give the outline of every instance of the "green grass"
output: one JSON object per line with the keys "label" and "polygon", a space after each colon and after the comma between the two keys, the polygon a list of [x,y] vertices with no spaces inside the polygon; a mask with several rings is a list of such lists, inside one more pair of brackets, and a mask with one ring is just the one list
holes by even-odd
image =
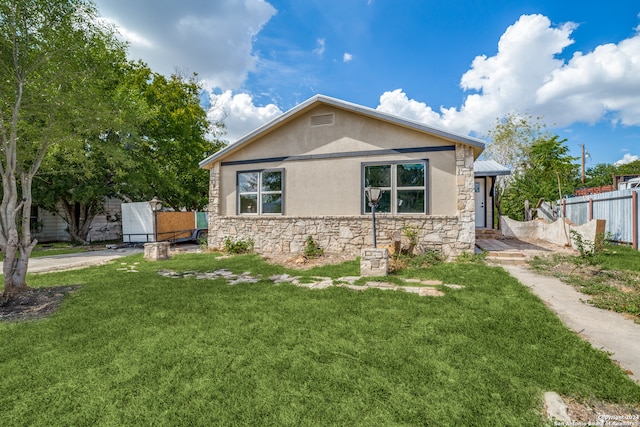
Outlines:
{"label": "green grass", "polygon": [[[238,273],[248,271],[266,278],[275,273],[336,277],[358,274],[357,262],[299,272],[264,263],[257,256],[245,255],[220,260],[211,254],[184,254],[163,262],[147,262],[139,255],[91,269],[29,276],[30,286],[82,285],[53,317],[31,322],[0,323],[0,404],[3,426],[102,425],[106,426],[139,425],[381,426],[410,425],[457,426],[547,426],[541,415],[543,393],[550,390],[579,399],[591,398],[616,402],[640,402],[640,389],[602,352],[594,349],[565,327],[535,296],[502,269],[477,263],[439,264],[427,269],[405,269],[400,277],[430,278],[466,286],[460,290],[444,289],[445,297],[421,297],[401,292],[373,290],[358,292],[339,287],[311,290],[264,280],[256,284],[229,285],[223,280],[174,279],[159,276],[156,270],[207,271],[226,268]],[[137,273],[119,271],[123,264],[136,267]]]}
{"label": "green grass", "polygon": [[634,316],[636,321],[640,323],[640,252],[627,246],[607,245],[604,250],[587,259],[579,256],[554,255],[549,257],[535,258],[531,263],[532,267],[541,273],[554,275],[563,281],[573,286],[579,291],[590,297],[588,302],[597,307]]}

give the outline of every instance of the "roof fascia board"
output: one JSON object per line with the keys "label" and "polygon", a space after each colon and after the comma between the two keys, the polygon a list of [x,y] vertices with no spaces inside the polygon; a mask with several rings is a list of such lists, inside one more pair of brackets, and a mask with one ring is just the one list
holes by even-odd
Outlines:
{"label": "roof fascia board", "polygon": [[319,94],[312,97],[263,125],[221,150],[202,160],[199,164],[200,168],[205,168],[216,160],[223,158],[232,153],[238,150],[258,136],[297,115],[302,113],[312,106],[319,104],[324,104],[377,119],[432,135],[438,136],[451,141],[465,144],[473,147],[477,158],[484,149],[485,144],[482,140],[447,131],[422,124],[418,122],[406,119],[367,107]]}

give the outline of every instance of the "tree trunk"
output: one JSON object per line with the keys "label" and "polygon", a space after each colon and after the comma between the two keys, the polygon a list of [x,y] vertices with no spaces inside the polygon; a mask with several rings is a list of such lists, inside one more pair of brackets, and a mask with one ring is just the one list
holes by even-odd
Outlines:
{"label": "tree trunk", "polygon": [[64,211],[63,219],[67,222],[72,241],[84,244],[88,244],[87,240],[88,234],[91,229],[91,224],[97,213],[97,209],[95,209],[93,205],[86,205],[76,202],[72,202],[65,200],[62,202]]}
{"label": "tree trunk", "polygon": [[21,256],[15,247],[7,247],[7,253],[5,253],[3,261],[4,281],[4,290],[3,295],[8,298],[10,298],[28,289],[26,282],[26,277],[30,252],[31,250],[28,251],[29,255]]}

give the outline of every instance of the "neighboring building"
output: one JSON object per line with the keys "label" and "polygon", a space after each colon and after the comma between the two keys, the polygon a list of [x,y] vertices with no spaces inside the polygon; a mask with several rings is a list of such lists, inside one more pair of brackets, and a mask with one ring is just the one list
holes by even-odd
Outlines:
{"label": "neighboring building", "polygon": [[[32,209],[31,222],[32,236],[37,239],[41,243],[51,242],[70,241],[71,239],[68,229],[68,225],[58,213],[48,211],[34,206]],[[120,205],[122,201],[118,199],[109,199],[104,201],[104,208],[105,214],[97,215],[92,222],[90,231],[87,237],[87,242],[95,242],[119,240],[122,238],[121,209]]]}
{"label": "neighboring building", "polygon": [[510,170],[498,163],[492,160],[484,160],[474,162],[475,189],[475,226],[479,229],[494,229],[494,210],[495,206],[494,199],[495,183],[498,176],[510,175]]}
{"label": "neighboring building", "polygon": [[433,249],[453,258],[463,252],[473,252],[475,243],[475,214],[474,161],[485,148],[482,140],[451,133],[365,107],[318,94],[201,162],[199,166],[210,170],[209,247],[222,248],[225,237],[255,240],[255,250],[260,253],[298,253],[303,250],[307,236],[311,236],[325,251],[358,254],[363,247],[373,245],[370,208],[365,197],[365,187],[381,187],[384,193],[376,210],[378,246],[390,245],[400,239],[405,225],[419,230],[419,250]]}

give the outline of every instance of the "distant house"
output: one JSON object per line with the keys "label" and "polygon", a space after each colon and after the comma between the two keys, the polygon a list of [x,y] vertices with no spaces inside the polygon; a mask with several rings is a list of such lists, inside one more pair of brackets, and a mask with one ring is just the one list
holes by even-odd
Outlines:
{"label": "distant house", "polygon": [[[87,237],[87,242],[97,242],[119,240],[122,238],[122,227],[120,219],[121,215],[121,201],[117,199],[106,199],[103,203],[104,214],[97,215],[92,222],[90,231]],[[31,214],[31,224],[32,236],[42,243],[51,242],[70,241],[71,237],[68,231],[68,225],[58,213],[52,212],[33,206]]]}
{"label": "distant house", "polygon": [[[364,188],[377,186],[384,191],[376,211],[378,246],[390,245],[402,238],[403,228],[409,226],[418,230],[418,248],[436,250],[450,257],[474,250],[477,202],[476,194],[489,196],[493,183],[483,175],[474,181],[474,162],[485,148],[482,140],[444,131],[379,111],[318,94],[201,162],[200,167],[210,170],[209,247],[222,248],[225,237],[255,240],[255,250],[260,253],[298,253],[303,250],[307,236],[311,236],[325,251],[358,254],[363,247],[372,245],[372,220]],[[485,199],[484,226],[490,224]]]}

